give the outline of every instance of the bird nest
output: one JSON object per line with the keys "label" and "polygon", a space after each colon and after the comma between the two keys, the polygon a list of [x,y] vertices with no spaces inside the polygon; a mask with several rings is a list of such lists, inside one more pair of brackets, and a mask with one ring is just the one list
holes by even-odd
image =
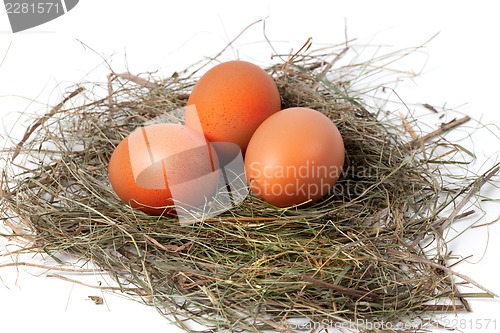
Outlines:
{"label": "bird nest", "polygon": [[195,330],[192,322],[200,323],[206,332],[271,330],[293,332],[308,328],[314,323],[340,323],[364,331],[371,331],[370,322],[385,322],[395,328],[403,322],[413,331],[425,329],[437,313],[469,310],[466,294],[457,289],[458,282],[475,286],[479,291],[473,295],[493,297],[494,293],[452,269],[445,233],[455,221],[476,213],[463,207],[476,203],[479,188],[493,180],[499,169],[498,164],[480,176],[468,177],[445,166],[456,163],[461,169],[468,166],[456,158],[469,152],[445,138],[447,133],[468,121],[469,117],[459,117],[432,130],[423,131],[419,118],[388,111],[373,104],[367,93],[382,86],[359,90],[354,84],[378,71],[385,71],[374,60],[343,65],[337,61],[349,51],[345,45],[313,50],[308,45],[296,53],[274,58],[279,60],[267,69],[279,88],[283,108],[301,106],[319,110],[333,121],[343,136],[346,154],[343,174],[329,194],[320,201],[305,207],[276,208],[250,195],[238,205],[217,216],[186,225],[171,216],[149,216],[126,205],[116,196],[108,180],[107,166],[113,150],[131,131],[149,122],[182,122],[182,111],[199,74],[212,60],[165,78],[114,72],[102,83],[81,83],[68,90],[62,101],[32,123],[19,143],[3,153],[6,162],[1,181],[3,222],[12,230],[10,237],[23,238],[27,249],[53,254],[64,253],[77,260],[84,258],[115,280],[118,292],[134,296],[157,309],[187,331]]}

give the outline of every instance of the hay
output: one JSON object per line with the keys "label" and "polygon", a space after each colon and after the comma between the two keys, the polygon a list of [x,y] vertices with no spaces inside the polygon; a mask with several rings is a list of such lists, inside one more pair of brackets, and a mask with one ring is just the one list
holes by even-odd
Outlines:
{"label": "hay", "polygon": [[[453,163],[459,150],[442,137],[446,132],[468,121],[467,117],[457,119],[434,131],[419,134],[419,119],[391,114],[364,101],[365,93],[353,88],[352,81],[360,78],[360,69],[368,76],[371,62],[334,66],[345,51],[344,46],[310,52],[308,44],[303,50],[268,68],[280,90],[283,107],[306,106],[323,112],[337,125],[345,140],[346,158],[343,175],[329,197],[311,206],[277,209],[249,195],[242,204],[218,216],[190,225],[181,225],[173,218],[148,216],[124,205],[114,193],[108,181],[107,164],[115,146],[134,129],[160,116],[169,121],[182,121],[181,112],[200,69],[190,68],[167,79],[111,73],[108,82],[80,84],[59,104],[33,123],[19,144],[8,152],[7,164],[2,174],[2,213],[14,236],[27,240],[26,248],[51,254],[66,253],[75,258],[86,258],[116,280],[120,292],[137,297],[175,320],[180,327],[190,331],[189,320],[203,324],[208,332],[273,330],[288,332],[309,328],[311,323],[345,323],[364,331],[370,331],[369,322],[401,323],[411,321],[414,330],[423,330],[436,312],[469,310],[465,297],[456,287],[458,282],[473,285],[480,290],[475,297],[495,297],[494,293],[451,269],[443,234],[454,221],[475,213],[463,210],[465,204],[473,201],[479,189],[499,171],[499,165],[473,180],[447,173],[441,166]],[[93,93],[99,89],[108,91],[107,96],[99,97]]]}

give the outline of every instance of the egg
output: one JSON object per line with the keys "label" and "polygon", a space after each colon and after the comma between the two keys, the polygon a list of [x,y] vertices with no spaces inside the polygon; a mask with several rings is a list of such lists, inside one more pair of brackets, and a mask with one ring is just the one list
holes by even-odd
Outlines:
{"label": "egg", "polygon": [[336,126],[327,116],[313,109],[301,107],[295,107],[283,110],[271,116],[262,123],[255,132],[250,141],[245,155],[245,169],[247,181],[254,195],[277,207],[288,207],[305,203],[311,203],[320,199],[328,193],[341,175],[344,159],[344,145],[342,137]]}
{"label": "egg", "polygon": [[202,129],[208,140],[212,142],[228,142],[237,144],[244,153],[249,141],[255,131],[264,120],[281,109],[281,99],[276,85],[272,77],[265,71],[257,65],[244,61],[237,60],[220,63],[206,72],[195,85],[186,104],[195,106],[194,112],[186,112],[185,119],[186,125],[197,128],[200,122]]}
{"label": "egg", "polygon": [[120,199],[132,207],[151,215],[177,215],[176,208],[195,208],[203,207],[207,201],[214,196],[219,180],[219,162],[214,149],[206,140],[202,133],[180,124],[156,124],[138,128],[117,145],[110,159],[108,167],[109,180],[114,190]]}

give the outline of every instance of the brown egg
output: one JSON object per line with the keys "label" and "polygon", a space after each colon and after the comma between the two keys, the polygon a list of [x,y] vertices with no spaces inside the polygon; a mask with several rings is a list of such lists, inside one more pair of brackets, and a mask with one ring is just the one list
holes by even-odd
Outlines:
{"label": "brown egg", "polygon": [[219,166],[217,157],[214,150],[201,133],[182,125],[176,124],[156,124],[137,129],[122,141],[116,148],[111,157],[108,168],[110,182],[117,195],[127,204],[150,215],[175,214],[174,203],[179,207],[202,207],[215,193],[219,179]]}
{"label": "brown egg", "polygon": [[287,207],[308,202],[315,202],[329,192],[340,176],[344,161],[344,144],[340,133],[332,121],[322,113],[309,108],[297,107],[283,110],[271,116],[261,124],[252,137],[247,148],[245,159],[245,169],[247,180],[254,195],[273,205],[280,207]]}
{"label": "brown egg", "polygon": [[248,143],[255,130],[268,117],[281,109],[281,102],[279,93],[273,78],[261,68],[249,62],[236,60],[219,64],[211,69],[201,77],[194,87],[186,105],[196,106],[196,112],[186,112],[186,125],[197,129],[200,122],[205,135],[210,142],[228,142],[238,144],[244,153]]}

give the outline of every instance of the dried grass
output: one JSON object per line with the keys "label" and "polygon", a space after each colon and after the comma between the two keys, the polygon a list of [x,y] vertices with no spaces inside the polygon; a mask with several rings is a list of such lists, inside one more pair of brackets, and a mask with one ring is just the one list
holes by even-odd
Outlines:
{"label": "dried grass", "polygon": [[[463,206],[473,201],[479,189],[499,172],[498,165],[478,177],[468,179],[447,173],[443,166],[455,163],[450,150],[459,151],[444,139],[444,134],[470,119],[460,118],[428,133],[420,134],[418,119],[391,114],[366,103],[364,93],[354,89],[352,82],[373,72],[369,69],[385,70],[374,63],[382,58],[340,67],[336,62],[346,53],[345,45],[311,51],[307,45],[299,52],[281,57],[285,60],[268,68],[280,90],[283,107],[308,106],[324,113],[337,125],[344,138],[346,151],[345,171],[331,195],[310,207],[279,209],[250,196],[240,205],[218,216],[190,225],[181,225],[173,218],[148,216],[124,205],[114,193],[108,181],[107,164],[115,146],[135,128],[160,116],[169,121],[182,121],[180,110],[184,105],[200,69],[189,68],[167,79],[112,73],[107,83],[78,84],[59,104],[33,123],[19,145],[3,153],[8,163],[2,173],[2,214],[14,237],[25,239],[27,249],[53,254],[66,253],[76,258],[86,258],[116,280],[120,292],[132,295],[157,308],[187,330],[191,329],[186,319],[203,324],[208,332],[277,330],[283,332],[299,331],[298,318],[305,318],[306,322],[358,322],[360,331],[371,331],[362,324],[373,320],[396,323],[413,320],[416,330],[422,330],[437,312],[468,311],[466,296],[456,288],[458,282],[473,285],[479,289],[475,297],[495,297],[494,293],[452,270],[443,234],[455,220],[474,214]],[[92,92],[96,86],[109,92],[100,98]],[[398,58],[395,53],[386,59]]]}

